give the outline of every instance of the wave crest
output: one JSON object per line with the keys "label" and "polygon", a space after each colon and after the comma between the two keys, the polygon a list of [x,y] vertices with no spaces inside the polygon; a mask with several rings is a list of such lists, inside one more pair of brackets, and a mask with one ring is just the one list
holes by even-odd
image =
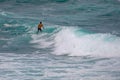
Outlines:
{"label": "wave crest", "polygon": [[83,32],[79,32],[79,34],[82,34],[78,36],[77,34],[76,36],[75,29],[73,32],[73,29],[66,28],[60,31],[60,32],[56,34],[55,41],[55,50],[53,54],[60,55],[64,55],[66,54],[70,56],[104,56],[108,57],[119,56],[120,54],[119,49],[120,51],[120,38],[110,34],[105,34],[101,33],[91,34],[86,33],[86,34],[84,33],[83,35]]}

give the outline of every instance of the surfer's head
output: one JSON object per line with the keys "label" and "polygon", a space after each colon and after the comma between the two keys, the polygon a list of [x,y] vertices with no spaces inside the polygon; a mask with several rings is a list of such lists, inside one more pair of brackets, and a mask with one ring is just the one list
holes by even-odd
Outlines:
{"label": "surfer's head", "polygon": [[39,23],[42,24],[42,22]]}

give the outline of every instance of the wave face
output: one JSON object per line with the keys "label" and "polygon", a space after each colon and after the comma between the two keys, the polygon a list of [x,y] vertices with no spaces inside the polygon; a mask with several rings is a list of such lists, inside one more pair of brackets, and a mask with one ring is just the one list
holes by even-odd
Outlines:
{"label": "wave face", "polygon": [[[120,0],[0,0],[0,80],[120,80],[120,40]],[[42,21],[45,27],[42,32],[37,33],[37,26],[40,21]]]}

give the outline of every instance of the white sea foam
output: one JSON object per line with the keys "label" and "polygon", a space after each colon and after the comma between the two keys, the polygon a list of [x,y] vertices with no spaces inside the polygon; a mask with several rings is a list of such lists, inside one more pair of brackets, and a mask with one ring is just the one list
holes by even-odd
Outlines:
{"label": "white sea foam", "polygon": [[2,37],[1,36],[0,40],[11,40],[12,38],[11,39]]}
{"label": "white sea foam", "polygon": [[8,12],[0,10],[0,15],[5,16],[12,16],[15,15],[11,12]]}
{"label": "white sea foam", "polygon": [[63,28],[61,31],[56,34],[55,41],[55,49],[53,53],[53,54],[60,55],[64,55],[66,54],[70,56],[89,56],[87,55],[92,56],[100,56],[111,57],[120,56],[120,51],[119,53],[120,47],[120,38],[110,34],[104,34],[100,33],[96,34],[88,34],[80,36],[79,36],[75,34],[75,30],[68,28]]}
{"label": "white sea foam", "polygon": [[19,24],[9,24],[5,23],[4,26],[6,27],[10,27],[19,26]]}
{"label": "white sea foam", "polygon": [[34,35],[32,35],[32,39],[34,39],[29,43],[34,43],[32,44],[38,43],[32,47],[40,48],[44,48],[48,47],[53,43],[51,42],[46,41],[46,39],[45,38],[41,38],[43,37],[47,34],[36,35],[38,34]]}

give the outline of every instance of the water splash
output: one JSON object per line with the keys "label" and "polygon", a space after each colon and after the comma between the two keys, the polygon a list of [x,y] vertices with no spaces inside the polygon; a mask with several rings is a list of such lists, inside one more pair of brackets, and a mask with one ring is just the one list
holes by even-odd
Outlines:
{"label": "water splash", "polygon": [[60,55],[64,55],[66,54],[70,56],[104,56],[108,57],[119,56],[120,54],[119,49],[120,51],[120,38],[114,35],[109,34],[105,33],[107,34],[100,33],[92,34],[85,33],[87,34],[84,33],[84,35],[83,32],[80,32],[78,33],[83,35],[78,36],[77,34],[76,36],[75,30],[68,28],[64,28],[56,34],[55,41],[55,50],[53,54]]}

